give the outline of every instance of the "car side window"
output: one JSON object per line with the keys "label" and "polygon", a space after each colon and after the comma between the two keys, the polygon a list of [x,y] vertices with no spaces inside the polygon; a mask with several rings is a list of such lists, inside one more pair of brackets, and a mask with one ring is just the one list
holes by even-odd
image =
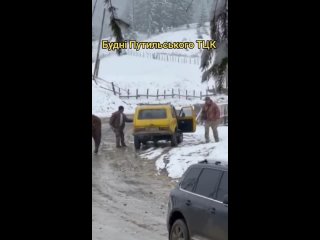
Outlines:
{"label": "car side window", "polygon": [[184,107],[186,108],[182,108],[179,115],[181,117],[192,117],[193,115],[192,108],[190,107]]}
{"label": "car side window", "polygon": [[227,193],[228,195],[228,172],[224,172],[224,173],[221,180],[218,191],[216,200],[223,202],[223,198],[224,198]]}
{"label": "car side window", "polygon": [[213,169],[203,169],[198,181],[195,192],[196,193],[203,196],[210,198],[214,198],[216,195],[218,185],[221,175],[221,171]]}
{"label": "car side window", "polygon": [[180,186],[183,189],[192,192],[193,189],[196,183],[198,177],[201,170],[201,168],[191,168],[186,174],[181,183]]}

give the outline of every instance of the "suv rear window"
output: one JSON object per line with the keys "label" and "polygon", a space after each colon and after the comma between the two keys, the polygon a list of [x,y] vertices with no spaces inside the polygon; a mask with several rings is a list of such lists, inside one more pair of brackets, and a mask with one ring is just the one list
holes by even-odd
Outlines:
{"label": "suv rear window", "polygon": [[194,187],[198,177],[201,170],[201,168],[191,168],[186,174],[181,183],[181,188],[188,191],[192,191]]}
{"label": "suv rear window", "polygon": [[193,113],[191,108],[189,107],[184,107],[186,108],[182,108],[179,112],[179,117],[192,117]]}
{"label": "suv rear window", "polygon": [[138,119],[142,120],[147,119],[165,119],[167,117],[166,110],[164,109],[144,109],[139,111]]}

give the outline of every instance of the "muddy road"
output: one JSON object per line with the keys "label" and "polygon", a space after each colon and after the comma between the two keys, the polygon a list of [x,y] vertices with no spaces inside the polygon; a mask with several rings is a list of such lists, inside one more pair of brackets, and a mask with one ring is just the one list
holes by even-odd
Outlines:
{"label": "muddy road", "polygon": [[102,143],[98,155],[92,154],[92,240],[164,240],[168,239],[168,235],[166,227],[167,202],[169,193],[176,183],[172,181],[164,174],[159,175],[156,171],[154,161],[141,159],[135,151],[133,147],[132,124],[126,124],[125,138],[128,148],[115,149],[115,137],[107,123],[103,123],[102,130]]}

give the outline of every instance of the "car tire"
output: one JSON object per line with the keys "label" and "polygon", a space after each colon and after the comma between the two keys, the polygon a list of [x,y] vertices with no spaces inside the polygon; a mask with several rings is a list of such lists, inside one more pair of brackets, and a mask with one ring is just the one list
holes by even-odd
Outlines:
{"label": "car tire", "polygon": [[140,140],[137,136],[134,136],[134,146],[136,150],[139,150],[141,145],[141,141]]}
{"label": "car tire", "polygon": [[154,147],[158,148],[156,147],[160,146],[158,145],[158,141],[156,140],[153,141]]}
{"label": "car tire", "polygon": [[189,234],[188,229],[185,223],[182,219],[177,219],[173,224],[171,228],[169,236],[169,240],[190,240],[189,238]]}
{"label": "car tire", "polygon": [[179,133],[177,141],[178,143],[179,144],[183,142],[183,133],[181,133],[183,132]]}
{"label": "car tire", "polygon": [[174,147],[178,145],[178,138],[177,133],[174,133],[171,137],[171,146]]}

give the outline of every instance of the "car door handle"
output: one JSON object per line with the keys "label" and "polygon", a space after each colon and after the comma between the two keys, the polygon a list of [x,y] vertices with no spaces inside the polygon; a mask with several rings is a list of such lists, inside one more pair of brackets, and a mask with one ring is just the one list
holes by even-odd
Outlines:
{"label": "car door handle", "polygon": [[216,209],[214,208],[210,208],[209,210],[211,214],[215,214],[216,213]]}
{"label": "car door handle", "polygon": [[192,205],[191,204],[191,201],[189,200],[187,200],[185,204],[188,206]]}

